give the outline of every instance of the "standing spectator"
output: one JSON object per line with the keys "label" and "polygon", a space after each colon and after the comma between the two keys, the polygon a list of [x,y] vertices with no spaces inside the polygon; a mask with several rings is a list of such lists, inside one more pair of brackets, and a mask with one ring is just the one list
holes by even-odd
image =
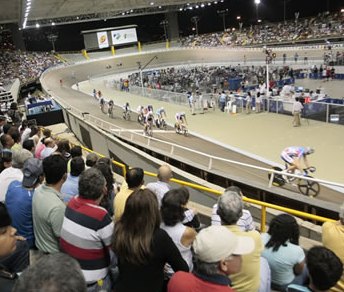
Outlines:
{"label": "standing spectator", "polygon": [[[335,222],[327,222],[323,224],[322,229],[322,241],[323,245],[333,251],[340,259],[344,264],[344,251],[343,247],[344,237],[344,203],[340,206],[339,215],[339,220]],[[338,292],[344,290],[344,273],[341,278],[338,282],[334,287],[329,290],[332,292]]]}
{"label": "standing spectator", "polygon": [[7,123],[7,119],[5,115],[1,112],[0,115],[0,136],[3,135],[3,126]]}
{"label": "standing spectator", "polygon": [[22,146],[24,150],[25,149],[29,151],[34,155],[35,149],[35,145],[33,140],[29,140],[29,139],[25,141],[24,141]]}
{"label": "standing spectator", "polygon": [[63,157],[59,155],[53,155],[43,159],[43,170],[45,177],[45,183],[36,189],[32,205],[34,232],[36,240],[36,246],[42,253],[55,253],[59,251],[59,240],[66,206],[63,202],[60,191],[62,186],[66,179],[67,175],[66,171],[67,169],[66,163]]}
{"label": "standing spectator", "polygon": [[286,63],[287,56],[286,53],[283,53],[283,64],[287,64]]}
{"label": "standing spectator", "polygon": [[75,157],[71,159],[71,170],[61,188],[61,192],[63,199],[64,202],[67,203],[71,200],[71,198],[79,194],[79,190],[78,185],[79,181],[79,177],[81,174],[85,169],[85,165],[84,161],[82,157]]}
{"label": "standing spectator", "polygon": [[296,64],[298,60],[298,58],[299,56],[297,52],[295,52],[294,56],[294,60]]}
{"label": "standing spectator", "polygon": [[294,127],[298,127],[301,126],[301,113],[303,109],[303,106],[301,102],[300,103],[298,96],[297,98],[296,96],[295,101],[293,104],[292,113],[294,118],[293,119],[293,125]]}
{"label": "standing spectator", "polygon": [[305,259],[305,254],[303,250],[299,245],[299,227],[294,217],[287,214],[280,214],[272,219],[269,229],[267,233],[262,234],[262,239],[265,246],[262,256],[267,259],[271,270],[271,285],[273,289],[280,291],[285,291],[287,286],[290,284],[294,284],[303,285],[306,277],[306,269],[304,269]]}
{"label": "standing spectator", "polygon": [[250,114],[251,113],[252,103],[252,99],[251,94],[248,90],[245,100],[246,104],[245,105],[246,110],[246,114]]}
{"label": "standing spectator", "polygon": [[219,101],[220,109],[223,113],[224,111],[224,110],[226,103],[227,97],[224,90],[223,92],[222,90],[222,92],[219,97]]}
{"label": "standing spectator", "polygon": [[115,285],[115,291],[120,292],[139,291],[143,292],[162,291],[165,264],[168,263],[176,273],[179,270],[186,271],[190,270],[172,240],[164,230],[160,229],[160,214],[156,197],[149,189],[135,191],[127,200],[124,212],[120,219],[115,225],[115,229],[113,239],[113,249],[119,260],[119,277]]}
{"label": "standing spectator", "polygon": [[12,153],[11,151],[7,149],[2,149],[0,155],[1,153],[0,160],[0,173],[5,169],[11,167],[12,165]]}
{"label": "standing spectator", "polygon": [[23,177],[23,174],[22,169],[26,160],[33,157],[32,153],[25,149],[23,149],[18,151],[14,151],[12,154],[12,166],[9,167],[4,170],[0,173],[0,202],[4,202],[8,188],[11,182],[15,181],[16,180],[22,181]]}
{"label": "standing spectator", "polygon": [[66,158],[68,162],[67,163],[67,172],[70,173],[71,169],[71,159],[75,157],[82,157],[82,149],[80,145],[74,145],[71,149],[69,143],[69,142],[67,139],[69,149],[67,150],[68,154],[69,155],[65,155]]}
{"label": "standing spectator", "polygon": [[33,227],[32,210],[32,201],[34,194],[36,188],[42,183],[44,178],[43,171],[42,161],[35,158],[28,158],[24,164],[23,171],[24,176],[22,181],[16,180],[9,185],[6,197],[6,205],[11,218],[13,218],[13,225],[17,230],[18,234],[24,237],[27,241],[30,248],[35,248],[35,240]]}
{"label": "standing spectator", "polygon": [[159,206],[161,206],[161,202],[164,196],[171,188],[170,184],[170,179],[173,177],[171,167],[166,164],[161,166],[160,166],[158,170],[157,177],[158,178],[157,182],[149,183],[145,186],[150,190],[156,195],[158,200]]}
{"label": "standing spectator", "polygon": [[[105,209],[99,206],[100,201],[106,190],[106,180],[100,171],[94,168],[90,168],[80,175],[79,184],[79,196],[73,197],[67,207],[62,227],[60,244],[63,251],[79,261],[82,270],[88,286],[88,291],[97,291],[98,286],[107,291],[111,291],[111,281],[109,273],[110,260],[110,245],[114,226],[111,218]],[[103,284],[99,285],[100,280]]]}
{"label": "standing spectator", "polygon": [[254,241],[255,247],[250,253],[242,256],[242,268],[240,272],[232,275],[231,278],[234,289],[239,292],[245,292],[258,291],[261,283],[266,283],[269,279],[260,278],[261,274],[266,275],[265,271],[261,271],[260,266],[260,259],[263,247],[259,232],[254,230],[250,231],[242,231],[238,225],[237,227],[237,222],[242,215],[243,205],[241,196],[237,192],[231,191],[225,191],[218,201],[218,213],[221,219],[222,224],[232,232],[238,236],[247,237]]}
{"label": "standing spectator", "polygon": [[10,118],[12,119],[12,124],[18,127],[20,126],[22,117],[20,112],[19,112],[17,103],[16,102],[12,102],[10,106],[10,108],[7,113]]}
{"label": "standing spectator", "polygon": [[[310,280],[308,285],[304,286],[293,284],[289,285],[286,292],[314,292],[331,291],[330,288],[334,286],[343,274],[343,265],[340,259],[330,250],[325,247],[319,246],[315,246],[310,249],[307,253],[306,258],[306,262],[308,271],[309,279]],[[337,291],[343,291],[342,289]]]}
{"label": "standing spectator", "polygon": [[176,272],[168,284],[168,292],[181,292],[204,291],[234,292],[235,290],[231,288],[231,279],[227,276],[240,272],[241,268],[241,256],[252,252],[254,248],[254,243],[252,239],[248,237],[241,237],[237,236],[226,228],[222,226],[211,226],[202,230],[197,236],[193,244],[194,256],[194,269],[192,273]]}
{"label": "standing spectator", "polygon": [[114,219],[116,223],[121,217],[125,209],[127,199],[134,191],[139,189],[143,186],[144,182],[144,174],[143,169],[139,168],[132,168],[127,171],[126,176],[126,181],[127,185],[122,185],[120,190],[116,195],[114,201]]}
{"label": "standing spectator", "polygon": [[12,137],[13,136],[11,136],[7,134],[2,134],[4,135],[1,135],[0,141],[2,145],[2,149],[4,150],[5,149],[11,150],[11,149],[15,142],[14,141]]}
{"label": "standing spectator", "polygon": [[40,291],[47,291],[54,292],[52,291],[67,292],[85,292],[87,291],[84,277],[77,261],[65,254],[61,253],[55,253],[57,254],[50,255],[38,260],[35,264],[31,266],[21,274],[14,287],[13,292]]}
{"label": "standing spectator", "polygon": [[13,146],[11,148],[12,151],[17,151],[22,149],[21,143],[21,138],[20,133],[17,127],[13,126],[8,130],[8,133],[12,138],[14,142]]}
{"label": "standing spectator", "polygon": [[260,92],[257,91],[255,101],[256,113],[262,112],[261,111],[261,109],[262,99],[260,95]]}

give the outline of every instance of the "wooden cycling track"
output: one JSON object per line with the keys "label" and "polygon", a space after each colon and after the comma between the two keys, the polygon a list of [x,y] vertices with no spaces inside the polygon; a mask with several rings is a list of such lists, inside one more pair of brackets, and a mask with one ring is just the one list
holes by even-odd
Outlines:
{"label": "wooden cycling track", "polygon": [[[151,104],[156,108],[162,103],[140,97],[117,92],[110,88],[106,87],[101,79],[88,81],[81,83],[82,80],[88,80],[94,76],[106,75],[137,70],[137,62],[143,62],[151,59],[151,57],[157,55],[160,63],[155,66],[187,63],[203,61],[209,57],[207,61],[215,63],[224,58],[238,58],[237,53],[223,51],[219,54],[214,54],[214,50],[208,50],[212,53],[194,50],[182,50],[174,52],[179,56],[164,52],[157,52],[116,57],[104,60],[91,61],[50,71],[42,79],[42,85],[52,96],[56,96],[72,106],[124,128],[132,130],[143,130],[133,117],[131,121],[125,121],[118,117],[119,110],[115,110],[116,119],[111,119],[101,113],[97,101],[89,95],[93,88],[100,89],[107,98],[114,98],[116,104],[124,104],[124,101],[129,101],[133,110],[139,104]],[[202,135],[218,140],[222,136],[228,136],[233,138],[233,142],[238,140],[239,135],[246,138],[252,145],[265,144],[266,148],[270,148],[275,137],[271,134],[271,141],[259,141],[254,130],[250,131],[238,125],[247,123],[253,125],[257,124],[259,120],[268,120],[271,125],[278,119],[281,124],[285,123],[290,127],[290,117],[276,115],[265,113],[257,115],[243,115],[239,118],[233,119],[225,114],[218,111],[194,116],[188,115],[191,130],[195,132],[203,132]],[[272,165],[255,158],[237,152],[206,139],[192,135],[185,137],[169,131],[165,132],[153,133],[155,138],[180,145],[208,154],[223,158],[268,168]],[[256,187],[267,187],[267,173],[259,170],[251,169],[222,162],[213,161],[213,169],[232,178],[251,183]],[[323,186],[321,192],[317,198],[334,206],[343,203],[343,194]],[[184,156],[185,161],[191,161],[196,165],[200,164],[207,165],[207,159],[202,160],[199,156],[187,151],[179,151],[178,156]],[[168,122],[173,123],[174,112],[182,110],[187,111],[184,107],[176,105],[163,103],[169,115]],[[228,133],[225,127],[229,120],[235,123],[237,130]],[[276,193],[282,192],[295,196],[296,188],[283,189],[277,188]],[[80,91],[74,90],[71,87],[77,80],[79,81]],[[307,54],[316,56],[319,52],[315,51]],[[260,55],[252,52],[252,58],[256,58]],[[63,87],[59,83],[59,79],[63,79]],[[105,69],[110,63],[112,70]],[[251,52],[246,52],[248,61]],[[279,153],[281,148],[272,151]],[[284,145],[289,146],[288,142],[284,141]],[[217,131],[220,136],[214,135]],[[271,118],[275,119],[271,124]],[[277,126],[275,131],[279,131]]]}

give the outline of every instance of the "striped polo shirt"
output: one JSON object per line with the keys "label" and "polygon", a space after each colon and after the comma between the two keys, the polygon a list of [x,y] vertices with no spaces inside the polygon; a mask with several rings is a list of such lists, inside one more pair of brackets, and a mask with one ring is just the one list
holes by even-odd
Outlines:
{"label": "striped polo shirt", "polygon": [[80,265],[87,283],[91,284],[106,277],[110,263],[110,251],[109,249],[114,226],[112,221],[106,210],[96,204],[94,200],[89,200],[76,196],[71,199],[66,209],[65,215],[61,232],[60,244],[61,250],[77,260]]}

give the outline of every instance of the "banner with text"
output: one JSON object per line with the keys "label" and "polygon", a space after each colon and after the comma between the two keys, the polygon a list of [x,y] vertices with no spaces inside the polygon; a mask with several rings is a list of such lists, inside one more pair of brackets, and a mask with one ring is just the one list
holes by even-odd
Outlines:
{"label": "banner with text", "polygon": [[98,45],[101,50],[101,48],[105,48],[109,47],[109,42],[106,30],[105,32],[97,32]]}
{"label": "banner with text", "polygon": [[139,41],[137,39],[136,28],[130,28],[128,29],[124,29],[111,31],[112,43],[114,45],[118,45],[132,43]]}

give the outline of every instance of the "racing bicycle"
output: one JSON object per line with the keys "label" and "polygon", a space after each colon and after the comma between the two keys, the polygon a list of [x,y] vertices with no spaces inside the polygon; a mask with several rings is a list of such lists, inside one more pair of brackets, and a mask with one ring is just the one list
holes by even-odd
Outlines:
{"label": "racing bicycle", "polygon": [[[290,184],[294,185],[294,183],[295,183],[300,193],[303,195],[311,197],[315,197],[319,194],[320,190],[320,185],[318,182],[312,181],[306,179],[293,177],[286,175],[281,174],[277,174],[275,173],[274,175],[272,185],[280,187],[286,184]],[[303,173],[300,173],[302,172],[296,170],[295,174],[297,174],[306,178],[311,178],[313,177],[309,175],[309,172],[315,172],[315,167],[311,167],[303,169]],[[286,171],[286,167],[284,170],[279,167],[272,167],[273,170],[278,171]],[[269,173],[268,176],[269,180],[271,179],[272,173]]]}
{"label": "racing bicycle", "polygon": [[184,123],[178,124],[180,123],[175,123],[175,132],[178,134],[183,134],[184,136],[188,136],[188,131],[187,127]]}

